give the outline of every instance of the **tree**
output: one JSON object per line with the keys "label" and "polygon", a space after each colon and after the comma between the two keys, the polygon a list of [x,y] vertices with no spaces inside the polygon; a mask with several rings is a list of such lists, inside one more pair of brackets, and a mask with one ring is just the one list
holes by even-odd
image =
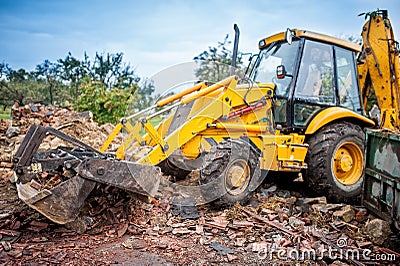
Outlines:
{"label": "tree", "polygon": [[137,85],[124,89],[120,89],[116,87],[108,89],[105,84],[97,81],[93,81],[90,77],[86,77],[81,81],[79,89],[81,92],[77,100],[76,106],[78,111],[90,110],[94,116],[94,120],[100,124],[108,122],[114,123],[124,116],[128,105],[128,101],[131,96],[138,89]]}
{"label": "tree", "polygon": [[94,80],[101,82],[109,88],[117,87],[123,89],[130,87],[135,83],[137,83],[140,79],[135,75],[134,71],[130,66],[123,63],[123,53],[109,54],[111,53],[104,54],[100,54],[96,52],[95,58],[93,66],[89,69],[89,76]]}
{"label": "tree", "polygon": [[[80,111],[89,110],[93,112],[96,121],[100,123],[113,122],[124,116],[128,105],[136,110],[149,106],[153,100],[154,85],[145,83],[141,86],[137,85],[140,79],[130,65],[123,63],[123,53],[112,54],[108,53],[104,54],[96,53],[94,61],[85,53],[82,61],[76,58],[70,52],[64,59],[60,59],[55,63],[45,60],[41,64],[37,65],[35,71],[28,72],[23,69],[17,71],[12,69],[6,63],[0,64],[0,103],[4,106],[11,106],[16,100],[20,105],[24,105],[30,101],[41,101],[46,104],[63,103],[74,99],[76,109]],[[135,93],[130,102],[127,101]]]}
{"label": "tree", "polygon": [[140,80],[135,74],[133,69],[128,65],[123,62],[123,53],[118,53],[114,54],[110,53],[96,53],[93,61],[90,60],[89,56],[84,52],[84,59],[81,61],[74,57],[69,52],[65,59],[58,59],[58,75],[63,81],[68,83],[71,89],[71,94],[76,99],[80,93],[79,89],[81,81],[86,77],[88,77],[93,81],[99,82],[110,89],[116,87],[120,89],[125,89],[131,87]]}
{"label": "tree", "polygon": [[34,72],[28,72],[24,69],[14,70],[6,64],[2,63],[0,66],[1,79],[0,82],[0,92],[1,104],[4,106],[11,106],[15,101],[22,105],[26,104],[27,101],[40,101],[43,97],[45,86],[44,82],[37,80]]}
{"label": "tree", "polygon": [[[216,82],[230,76],[231,65],[232,61],[232,51],[226,47],[232,42],[228,40],[229,36],[228,33],[223,41],[218,43],[217,47],[210,47],[198,55],[194,59],[199,65],[199,66],[195,73],[199,80],[207,80],[211,82]],[[239,51],[236,64],[238,70],[243,66],[242,55]]]}
{"label": "tree", "polygon": [[138,83],[140,79],[131,67],[123,62],[123,53],[111,54],[102,54],[96,53],[93,64],[85,52],[85,60],[81,62],[81,71],[78,73],[83,73],[86,75],[78,86],[79,96],[76,102],[76,109],[81,111],[86,110],[90,110],[94,115],[94,120],[101,124],[107,122],[116,122],[118,118],[124,117],[128,107],[136,110],[149,106],[152,101],[152,94],[154,90],[153,86],[147,85],[139,86]]}
{"label": "tree", "polygon": [[[59,77],[59,66],[57,63],[53,63],[48,60],[44,60],[42,64],[37,65],[35,70],[35,74],[38,81],[42,81],[46,84],[47,90],[45,102],[51,104],[57,103],[59,104],[68,101],[72,100],[73,98],[71,94],[65,92],[69,92],[68,86],[64,85]],[[48,100],[47,98],[48,95]]]}
{"label": "tree", "polygon": [[[79,87],[80,83],[84,77],[88,75],[88,71],[83,63],[77,59],[69,52],[65,59],[59,59],[57,62],[57,74],[59,78],[63,81],[68,83],[70,90],[69,92],[76,101],[79,94]],[[85,60],[86,58],[86,52],[85,54]]]}

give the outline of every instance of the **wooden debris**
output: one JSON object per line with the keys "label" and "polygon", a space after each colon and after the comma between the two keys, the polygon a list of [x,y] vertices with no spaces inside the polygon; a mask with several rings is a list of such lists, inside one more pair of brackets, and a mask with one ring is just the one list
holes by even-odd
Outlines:
{"label": "wooden debris", "polygon": [[242,227],[253,227],[254,225],[254,223],[249,221],[242,221],[234,220],[233,222],[233,226],[241,228]]}
{"label": "wooden debris", "polygon": [[242,208],[243,211],[249,215],[265,223],[270,226],[275,228],[287,234],[292,236],[296,234],[295,233],[285,228],[278,223],[276,222],[271,221],[263,217],[252,212],[247,210],[248,209]]}
{"label": "wooden debris", "polygon": [[117,231],[117,233],[118,237],[122,237],[127,232],[129,224],[127,223],[123,223],[119,225]]}

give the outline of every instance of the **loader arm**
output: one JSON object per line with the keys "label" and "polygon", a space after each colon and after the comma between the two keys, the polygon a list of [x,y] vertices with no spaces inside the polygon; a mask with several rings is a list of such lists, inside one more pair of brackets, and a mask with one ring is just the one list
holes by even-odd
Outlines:
{"label": "loader arm", "polygon": [[[237,86],[238,79],[235,75],[221,81],[211,86],[207,87],[205,83],[199,84],[180,93],[159,101],[155,106],[165,107],[157,112],[144,118],[140,118],[138,122],[132,126],[128,119],[123,119],[121,124],[117,125],[115,129],[110,135],[101,150],[105,150],[109,144],[119,131],[123,128],[127,129],[128,134],[123,143],[118,149],[115,156],[120,159],[128,158],[139,163],[149,165],[156,165],[167,158],[173,153],[179,149],[185,152],[185,156],[194,159],[200,154],[198,148],[190,148],[199,145],[188,145],[191,141],[195,142],[199,140],[197,136],[206,130],[219,119],[224,117],[228,118],[231,111],[242,106],[248,106],[250,102],[257,102],[268,94],[271,95],[273,89],[270,85],[262,87],[251,88],[247,85],[241,85]],[[196,105],[190,112],[190,117],[172,130],[163,131],[162,124],[155,128],[150,122],[151,119],[174,108],[186,106],[196,101],[200,101]],[[151,147],[151,150],[145,155],[138,158],[134,155],[140,147]],[[254,131],[249,124],[247,128],[241,128],[245,131]],[[257,91],[246,97],[246,95],[249,89]],[[146,132],[145,136],[140,135],[141,130]],[[264,106],[259,103],[258,107]]]}
{"label": "loader arm", "polygon": [[238,79],[235,75],[214,85],[190,95],[186,98],[181,99],[180,103],[184,104],[188,104],[193,101],[221,89],[223,90],[216,99],[212,101],[201,109],[199,112],[170,134],[163,139],[147,120],[143,125],[148,133],[157,144],[145,157],[138,161],[139,163],[151,165],[156,165],[165,159],[175,151],[192,139],[199,133],[207,129],[207,125],[212,123],[223,116],[228,115],[231,109],[231,104],[233,99],[238,98],[242,99],[242,104],[244,104],[242,98],[234,90],[236,87]]}
{"label": "loader arm", "polygon": [[[215,84],[188,95],[182,98],[172,106],[191,107],[187,119],[174,125],[175,127],[168,126],[170,130],[162,132],[161,127],[157,130],[150,124],[149,119],[158,114],[157,113],[141,120],[134,128],[140,124],[148,135],[144,137],[145,143],[135,142],[143,146],[150,146],[151,150],[144,156],[137,160],[138,163],[149,165],[157,165],[178,150],[183,153],[186,158],[195,159],[200,155],[201,151],[199,147],[200,135],[205,134],[214,128],[217,123],[222,131],[227,130],[240,132],[261,132],[267,130],[257,122],[255,125],[253,119],[249,125],[244,121],[240,122],[236,121],[232,124],[233,117],[247,112],[264,108],[268,109],[266,99],[272,95],[273,88],[273,84],[265,84],[255,87],[247,85],[237,85],[238,77],[232,76]],[[126,146],[132,145],[132,140],[137,140],[139,136],[137,137],[128,136]],[[132,157],[130,153],[127,157]],[[249,90],[253,92],[248,94]],[[233,129],[232,126],[237,128]]]}
{"label": "loader arm", "polygon": [[139,132],[142,127],[139,123],[134,126],[128,121],[134,118],[160,107],[163,107],[177,100],[179,100],[183,97],[194,92],[198,91],[207,87],[207,82],[202,82],[190,88],[161,100],[154,105],[149,107],[126,118],[121,119],[121,122],[117,124],[113,130],[103,144],[100,150],[101,152],[105,152],[108,148],[117,135],[122,129],[126,130],[128,134],[128,138],[124,140],[123,144],[119,147],[116,153],[116,157],[120,159],[124,159],[124,153],[127,148],[135,141],[140,143],[143,142],[143,138],[140,136]]}
{"label": "loader arm", "polygon": [[400,128],[400,119],[399,115],[400,105],[400,81],[399,52],[398,43],[395,41],[393,29],[387,15],[387,11],[377,11],[366,14],[370,18],[365,24],[362,31],[363,45],[362,52],[359,57],[358,72],[359,72],[360,92],[363,98],[364,110],[368,102],[368,97],[371,92],[371,88],[375,91],[381,115],[380,122],[380,128],[393,129]]}

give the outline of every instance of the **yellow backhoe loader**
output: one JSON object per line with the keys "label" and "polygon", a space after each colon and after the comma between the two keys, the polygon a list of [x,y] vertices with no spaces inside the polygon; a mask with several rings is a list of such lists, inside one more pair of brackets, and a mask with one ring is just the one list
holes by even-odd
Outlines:
{"label": "yellow backhoe loader", "polygon": [[[199,83],[190,88],[161,100],[147,109],[121,120],[99,151],[52,128],[32,125],[14,157],[14,163],[19,197],[30,206],[57,223],[66,223],[75,219],[80,207],[97,182],[114,186],[139,194],[152,195],[157,191],[161,176],[158,169],[181,180],[192,170],[200,169],[199,186],[204,203],[211,202],[215,205],[222,206],[246,201],[254,190],[262,183],[266,175],[279,173],[282,178],[292,178],[302,173],[310,189],[316,193],[337,201],[350,201],[360,198],[364,165],[365,128],[379,127],[394,130],[399,128],[399,72],[399,52],[386,11],[368,13],[368,19],[362,29],[363,45],[304,30],[290,29],[259,41],[259,53],[250,63],[245,76],[241,78],[234,75],[214,84]],[[49,134],[56,136],[72,145],[47,151],[39,151],[40,142]],[[380,121],[376,123],[366,115],[366,106],[373,88],[380,111]],[[108,146],[123,128],[129,134],[114,154],[106,153]],[[165,117],[158,126],[153,126],[149,120],[161,115]],[[38,178],[42,172],[47,172],[46,185]],[[61,181],[52,186],[49,181],[55,176]]]}

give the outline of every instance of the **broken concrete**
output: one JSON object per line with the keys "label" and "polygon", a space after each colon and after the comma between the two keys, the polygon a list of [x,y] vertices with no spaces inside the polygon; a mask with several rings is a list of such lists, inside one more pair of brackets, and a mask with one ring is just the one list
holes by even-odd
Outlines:
{"label": "broken concrete", "polygon": [[379,219],[373,219],[365,224],[364,231],[363,229],[364,232],[372,242],[379,245],[383,244],[386,239],[392,234],[389,223],[383,220]]}
{"label": "broken concrete", "polygon": [[341,209],[337,211],[333,212],[333,217],[340,219],[347,223],[353,220],[355,216],[355,212],[352,206],[348,205],[346,205]]}
{"label": "broken concrete", "polygon": [[15,127],[11,126],[7,129],[6,133],[6,137],[10,139],[11,138],[19,135],[20,133],[20,129],[19,127]]}

